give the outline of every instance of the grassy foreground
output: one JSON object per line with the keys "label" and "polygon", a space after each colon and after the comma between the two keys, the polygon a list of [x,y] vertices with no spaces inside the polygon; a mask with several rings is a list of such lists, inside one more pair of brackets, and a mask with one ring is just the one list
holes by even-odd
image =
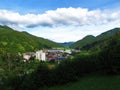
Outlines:
{"label": "grassy foreground", "polygon": [[81,78],[78,82],[70,83],[66,85],[53,87],[47,88],[43,90],[120,90],[120,75],[115,75],[117,76],[89,76]]}

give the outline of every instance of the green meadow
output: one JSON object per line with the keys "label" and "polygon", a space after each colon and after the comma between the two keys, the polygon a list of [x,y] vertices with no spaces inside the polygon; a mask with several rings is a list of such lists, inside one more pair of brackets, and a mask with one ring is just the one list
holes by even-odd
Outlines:
{"label": "green meadow", "polygon": [[65,85],[52,87],[43,89],[46,90],[120,90],[120,75],[108,76],[93,76],[89,75],[91,76],[86,76],[80,79],[79,81],[71,83]]}

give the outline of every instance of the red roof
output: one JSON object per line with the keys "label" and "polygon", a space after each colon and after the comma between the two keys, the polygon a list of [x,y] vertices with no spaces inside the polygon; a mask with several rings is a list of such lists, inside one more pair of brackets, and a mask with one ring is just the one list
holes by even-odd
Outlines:
{"label": "red roof", "polygon": [[56,58],[56,56],[47,56],[47,58]]}

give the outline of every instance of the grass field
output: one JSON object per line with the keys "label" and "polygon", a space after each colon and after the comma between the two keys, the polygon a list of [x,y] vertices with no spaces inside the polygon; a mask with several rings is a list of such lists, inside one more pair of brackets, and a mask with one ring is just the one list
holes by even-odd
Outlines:
{"label": "grass field", "polygon": [[120,90],[120,75],[115,75],[117,76],[88,76],[81,78],[78,82],[70,83],[66,85],[53,87],[47,88],[43,90]]}

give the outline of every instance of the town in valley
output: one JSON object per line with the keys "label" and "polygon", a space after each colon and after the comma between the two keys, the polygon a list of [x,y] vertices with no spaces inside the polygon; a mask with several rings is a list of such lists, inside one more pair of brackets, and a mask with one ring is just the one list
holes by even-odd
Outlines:
{"label": "town in valley", "polygon": [[43,50],[39,50],[35,52],[29,52],[23,53],[23,61],[25,62],[30,61],[30,59],[34,57],[36,59],[34,60],[45,61],[49,61],[54,60],[55,61],[59,61],[63,60],[67,58],[73,58],[72,53],[77,53],[81,51],[79,50],[71,49],[73,50],[69,49],[64,50],[60,49],[45,49]]}

